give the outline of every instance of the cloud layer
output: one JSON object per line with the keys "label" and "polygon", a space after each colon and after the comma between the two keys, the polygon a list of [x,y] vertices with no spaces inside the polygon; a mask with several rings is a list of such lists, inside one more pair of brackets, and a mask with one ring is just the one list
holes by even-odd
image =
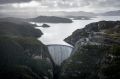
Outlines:
{"label": "cloud layer", "polygon": [[2,4],[13,3],[26,2],[32,1],[30,0],[0,0],[0,4]]}
{"label": "cloud layer", "polygon": [[116,10],[120,9],[120,0],[0,0],[0,14],[3,13],[3,14],[6,13],[11,14],[18,13],[18,14],[30,12],[28,13],[36,13],[38,14],[43,12],[44,14],[44,12],[59,11],[80,11],[95,12],[103,12],[112,10]]}
{"label": "cloud layer", "polygon": [[[67,9],[74,8],[79,10],[80,8],[82,11],[82,8],[86,10],[88,9],[91,10],[91,9],[94,10],[100,10],[98,9],[102,10],[111,9],[116,9],[114,8],[119,9],[120,7],[120,0],[0,0],[0,7],[3,7],[4,5],[4,8],[8,7],[8,5],[5,4],[12,4],[11,6],[9,5],[9,7],[17,8],[19,8],[17,9],[26,7],[29,8],[34,7],[39,8],[43,6],[43,8],[45,8],[44,6],[49,7],[47,8],[57,9],[55,10],[60,9],[64,9],[62,10]],[[36,6],[32,6],[32,4],[34,5]],[[13,5],[15,6],[12,6]]]}

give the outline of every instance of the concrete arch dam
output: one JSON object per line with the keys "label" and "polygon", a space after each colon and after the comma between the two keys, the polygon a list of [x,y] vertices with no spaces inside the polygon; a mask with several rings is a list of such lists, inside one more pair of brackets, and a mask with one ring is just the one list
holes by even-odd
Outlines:
{"label": "concrete arch dam", "polygon": [[70,57],[71,53],[73,49],[73,48],[74,47],[65,45],[61,45],[57,44],[59,45],[55,44],[50,44],[52,45],[47,45],[49,51],[53,61],[56,65],[61,65],[61,63],[69,57]]}

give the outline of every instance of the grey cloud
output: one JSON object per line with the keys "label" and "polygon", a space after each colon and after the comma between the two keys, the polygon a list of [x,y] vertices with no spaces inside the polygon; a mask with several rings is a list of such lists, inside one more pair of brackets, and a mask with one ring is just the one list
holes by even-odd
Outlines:
{"label": "grey cloud", "polygon": [[17,3],[24,2],[28,2],[32,0],[0,0],[0,4],[13,3]]}
{"label": "grey cloud", "polygon": [[[33,0],[38,2],[42,4],[40,5],[47,6],[49,7],[46,9],[57,9],[57,8],[65,10],[66,9],[75,8],[73,9],[81,8],[81,9],[85,7],[88,7],[88,9],[93,9],[93,11],[96,10],[102,10],[100,11],[105,10],[103,11],[112,10],[119,9],[120,7],[120,0]],[[8,5],[5,5],[6,3],[13,3],[26,2],[33,1],[31,0],[0,0],[0,5],[2,4],[4,5],[6,6],[1,6],[0,7],[0,11],[2,9],[9,9],[9,7],[14,8],[12,6]],[[57,6],[57,7],[54,6],[56,2]],[[74,3],[73,4],[71,7],[70,3]],[[38,9],[40,9],[41,11],[41,9],[38,5]],[[64,3],[64,2],[68,2],[69,3]]]}
{"label": "grey cloud", "polygon": [[86,3],[87,3],[89,4],[84,6],[90,6],[90,5],[94,6],[103,7],[116,7],[120,6],[120,0],[79,0],[85,4]]}
{"label": "grey cloud", "polygon": [[100,5],[103,5],[107,7],[111,6],[112,7],[118,7],[119,6],[120,8],[120,0],[105,0],[107,1],[103,1]]}

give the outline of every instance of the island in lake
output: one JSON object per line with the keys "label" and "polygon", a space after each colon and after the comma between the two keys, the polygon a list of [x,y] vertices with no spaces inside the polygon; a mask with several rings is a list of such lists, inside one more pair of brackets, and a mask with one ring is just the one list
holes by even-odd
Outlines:
{"label": "island in lake", "polygon": [[72,20],[68,18],[61,17],[53,16],[39,16],[35,18],[33,18],[27,19],[32,22],[46,23],[72,23]]}

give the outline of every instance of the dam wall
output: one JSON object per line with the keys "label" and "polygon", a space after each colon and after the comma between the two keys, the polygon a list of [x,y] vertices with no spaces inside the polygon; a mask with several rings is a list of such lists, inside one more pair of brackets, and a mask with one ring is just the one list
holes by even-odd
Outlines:
{"label": "dam wall", "polygon": [[73,49],[73,47],[64,45],[60,45],[54,44],[52,45],[47,45],[49,52],[52,58],[54,63],[57,65],[61,65],[61,63],[69,57],[70,57],[71,53]]}

